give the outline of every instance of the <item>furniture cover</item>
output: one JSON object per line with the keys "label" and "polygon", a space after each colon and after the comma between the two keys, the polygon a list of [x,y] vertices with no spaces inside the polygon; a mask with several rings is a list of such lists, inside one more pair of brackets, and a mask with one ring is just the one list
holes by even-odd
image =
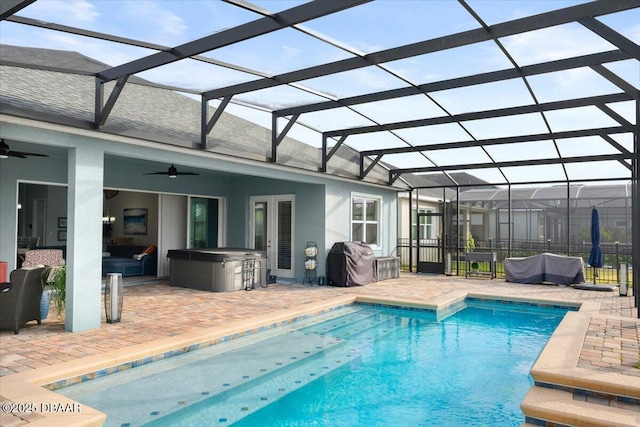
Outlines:
{"label": "furniture cover", "polygon": [[373,250],[365,243],[361,242],[337,242],[332,247],[327,258],[327,276],[328,284],[334,286],[341,286],[364,285],[375,281],[375,258]]}
{"label": "furniture cover", "polygon": [[102,258],[102,274],[105,278],[108,273],[121,273],[123,277],[132,276],[150,275],[155,276],[157,273],[157,251],[155,245],[145,246],[113,245],[107,245],[106,249],[110,256]]}
{"label": "furniture cover", "polygon": [[566,285],[584,282],[584,264],[582,258],[557,255],[549,253],[542,254],[521,258],[508,258],[504,261],[506,280],[507,282],[526,283],[539,283],[548,282],[562,285]]}
{"label": "furniture cover", "polygon": [[28,267],[12,271],[10,275],[10,282],[2,284],[0,295],[0,329],[9,329],[13,330],[15,334],[19,334],[19,330],[27,321],[35,320],[41,325],[40,300],[43,292],[42,277],[45,267]]}

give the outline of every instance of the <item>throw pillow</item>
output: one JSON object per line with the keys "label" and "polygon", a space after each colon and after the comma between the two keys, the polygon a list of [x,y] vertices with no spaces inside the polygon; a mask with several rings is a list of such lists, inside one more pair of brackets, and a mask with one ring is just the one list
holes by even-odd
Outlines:
{"label": "throw pillow", "polygon": [[154,252],[156,249],[156,245],[152,244],[152,245],[147,246],[143,251],[142,253],[146,254],[150,254]]}

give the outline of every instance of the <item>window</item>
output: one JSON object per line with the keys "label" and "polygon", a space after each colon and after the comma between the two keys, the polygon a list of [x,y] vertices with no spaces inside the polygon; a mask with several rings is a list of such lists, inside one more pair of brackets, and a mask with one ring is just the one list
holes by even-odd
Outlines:
{"label": "window", "polygon": [[352,196],[351,241],[360,241],[365,242],[370,245],[379,246],[379,235],[380,225],[379,221],[381,200],[374,198],[362,196]]}
{"label": "window", "polygon": [[421,208],[416,211],[416,209],[412,209],[412,217],[411,238],[415,240],[419,229],[419,239],[432,239],[432,233],[433,225],[432,221],[434,219],[430,216],[420,216],[420,224],[418,224],[417,213],[424,213],[433,212],[433,210]]}

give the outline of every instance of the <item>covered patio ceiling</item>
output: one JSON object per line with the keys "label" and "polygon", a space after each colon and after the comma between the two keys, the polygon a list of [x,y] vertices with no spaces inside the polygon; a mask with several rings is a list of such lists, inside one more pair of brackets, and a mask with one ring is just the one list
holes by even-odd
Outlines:
{"label": "covered patio ceiling", "polygon": [[[201,100],[200,150],[210,150],[208,138],[223,110],[271,128],[271,156],[265,160],[278,164],[278,145],[287,136],[308,144],[311,150],[322,150],[318,170],[324,173],[338,147],[345,145],[358,152],[361,180],[377,165],[387,168],[390,186],[400,179],[413,188],[431,187],[460,185],[452,174],[463,171],[494,185],[619,180],[637,180],[640,52],[640,0],[574,1],[371,1],[367,0],[247,2],[241,0],[209,1],[112,1],[108,2],[9,0],[0,4],[0,30],[2,44],[77,51],[112,66],[95,73],[96,85],[95,129],[103,127],[131,75],[148,85],[173,90]],[[79,71],[29,63],[29,67],[73,73]],[[406,183],[405,174],[419,175],[422,179]]]}

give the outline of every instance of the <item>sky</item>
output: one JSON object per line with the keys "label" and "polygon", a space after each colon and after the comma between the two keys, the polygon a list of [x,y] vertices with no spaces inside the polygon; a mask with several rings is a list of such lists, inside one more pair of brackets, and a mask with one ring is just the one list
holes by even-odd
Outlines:
{"label": "sky", "polygon": [[[458,2],[450,0],[379,0],[301,24],[300,29],[288,28],[202,54],[208,57],[272,75],[353,57],[353,52],[366,54],[445,35],[479,28],[479,24]],[[166,46],[176,46],[260,18],[257,14],[220,1],[190,0],[140,0],[126,1],[104,0],[39,0],[19,12],[20,16],[112,34]],[[300,85],[326,94],[329,99],[358,95],[436,81],[511,68],[510,61],[492,40],[445,51],[414,57],[304,81]],[[531,104],[535,102],[521,78],[508,81],[430,93],[429,97],[420,95],[302,115],[299,121],[318,131],[325,131]],[[469,121],[463,125],[451,124],[348,137],[346,143],[357,150],[462,141],[518,135],[549,132],[540,113],[504,118]],[[453,164],[462,161],[470,164],[506,160],[557,157],[558,150],[564,156],[617,153],[613,147],[598,137],[553,142],[548,141],[489,147],[428,152],[428,159],[416,153],[384,156],[384,161],[402,167],[416,167]],[[611,50],[615,47],[580,24],[571,24],[506,37],[499,40],[519,66]],[[5,44],[76,51],[112,66],[120,65],[155,52],[150,50],[2,21],[0,25],[0,43]],[[137,74],[147,80],[199,91],[205,91],[258,79],[255,75],[188,59]],[[618,88],[588,67],[573,70],[529,77],[528,82],[540,103],[620,92]],[[586,1],[540,0],[519,1],[467,0],[487,26],[581,3]],[[328,99],[287,85],[235,96],[234,100],[260,105],[270,110],[322,101]],[[594,107],[546,113],[546,118],[553,132],[589,127],[616,126],[617,122]],[[640,43],[640,9],[597,18],[635,43]],[[609,163],[600,167],[580,164],[566,165],[570,178],[623,176],[629,173],[623,166]],[[532,173],[542,179],[565,179],[559,164],[542,168],[513,168],[504,171],[512,182],[531,180]],[[640,88],[640,65],[636,59],[606,65],[634,87]],[[266,112],[232,104],[225,110],[270,128],[272,116]],[[321,145],[320,133],[296,124],[288,135],[317,148]],[[252,3],[271,12],[277,12],[299,5],[304,1],[264,0]],[[609,106],[632,123],[636,112],[632,101]],[[491,182],[504,181],[503,177],[494,170],[475,170],[469,172]],[[627,135],[612,137],[632,151],[632,139]],[[329,44],[312,37],[308,33],[318,33],[334,42]]]}

